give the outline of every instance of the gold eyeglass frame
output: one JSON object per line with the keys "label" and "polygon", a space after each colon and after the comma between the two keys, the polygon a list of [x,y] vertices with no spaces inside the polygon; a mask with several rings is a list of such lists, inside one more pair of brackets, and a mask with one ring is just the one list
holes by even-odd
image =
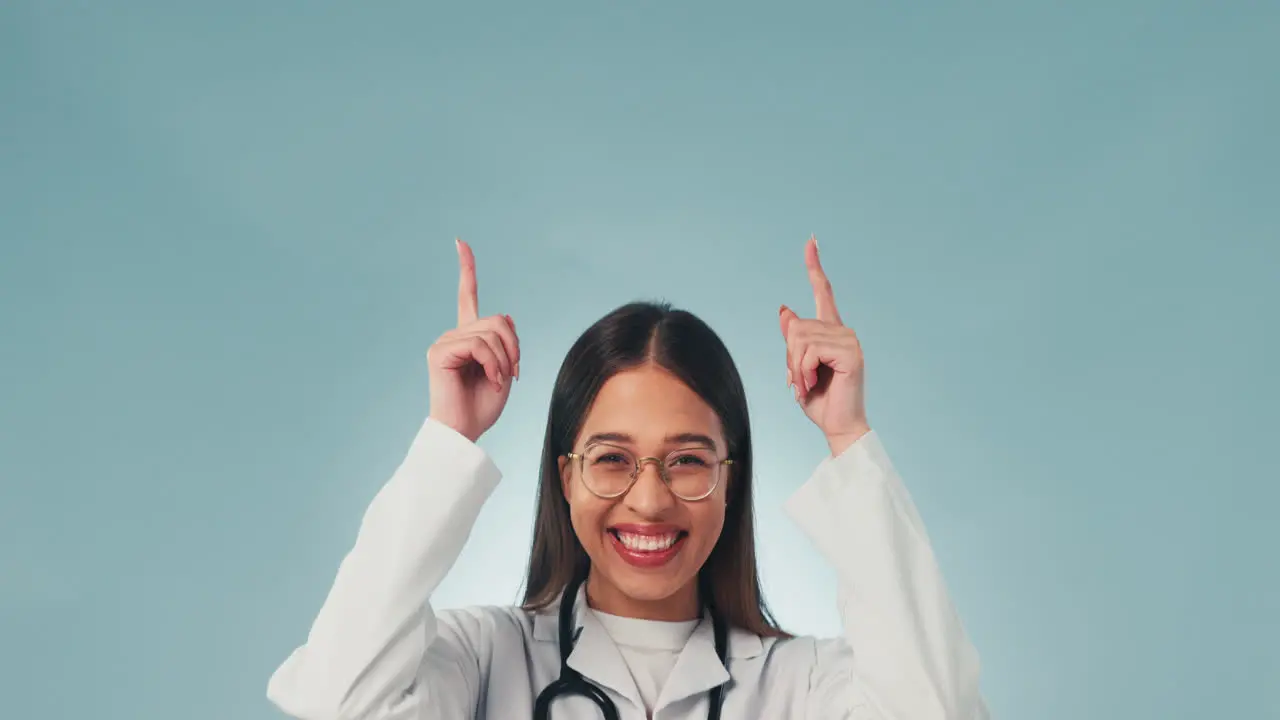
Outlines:
{"label": "gold eyeglass frame", "polygon": [[[674,455],[695,448],[687,447],[670,451],[664,458],[651,456],[635,458],[635,467],[630,476],[630,481],[625,488],[615,494],[603,494],[596,491],[585,480],[585,454],[570,452],[565,453],[566,458],[577,461],[580,481],[589,492],[602,499],[614,499],[625,495],[637,482],[644,464],[651,461],[656,463],[660,477],[667,488],[674,496],[687,502],[696,502],[709,497],[720,485],[722,467],[732,465],[734,461],[731,457],[720,460],[715,464],[716,476],[715,481],[705,494],[692,497],[685,497],[674,490],[667,474],[666,461]],[[588,447],[603,447],[615,449],[628,456],[634,456],[632,452],[622,447],[607,443],[596,443]],[[697,449],[707,449],[699,445]]]}

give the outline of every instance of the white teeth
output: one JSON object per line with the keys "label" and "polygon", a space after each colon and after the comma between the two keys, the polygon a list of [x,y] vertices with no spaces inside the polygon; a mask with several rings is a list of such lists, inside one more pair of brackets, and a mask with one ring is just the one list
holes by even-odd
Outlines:
{"label": "white teeth", "polygon": [[616,532],[623,545],[629,549],[644,552],[652,552],[664,550],[670,548],[678,538],[678,534],[672,533],[658,536],[650,535],[640,535],[621,532]]}

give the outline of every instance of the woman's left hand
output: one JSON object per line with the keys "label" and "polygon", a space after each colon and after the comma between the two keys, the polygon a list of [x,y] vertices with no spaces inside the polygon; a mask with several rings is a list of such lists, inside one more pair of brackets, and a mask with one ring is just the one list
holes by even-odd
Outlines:
{"label": "woman's left hand", "polygon": [[811,237],[805,247],[805,261],[815,298],[817,315],[815,319],[803,319],[784,304],[780,309],[780,327],[786,343],[788,383],[805,413],[824,433],[833,456],[837,456],[870,430],[866,417],[864,397],[864,365],[860,344],[853,330],[844,326],[839,315],[830,283],[821,266],[816,239]]}

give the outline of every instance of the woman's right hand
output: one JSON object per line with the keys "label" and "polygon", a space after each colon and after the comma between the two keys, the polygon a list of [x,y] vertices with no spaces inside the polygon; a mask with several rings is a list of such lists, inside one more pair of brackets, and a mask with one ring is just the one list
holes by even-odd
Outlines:
{"label": "woman's right hand", "polygon": [[474,442],[497,421],[508,399],[513,380],[519,376],[519,346],[514,324],[508,314],[478,318],[478,297],[474,253],[464,241],[456,240],[460,269],[457,327],[443,334],[428,350],[430,416],[453,429]]}

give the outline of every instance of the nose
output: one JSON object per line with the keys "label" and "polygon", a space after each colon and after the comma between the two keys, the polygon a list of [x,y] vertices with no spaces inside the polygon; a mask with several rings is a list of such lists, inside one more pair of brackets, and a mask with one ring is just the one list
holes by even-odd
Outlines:
{"label": "nose", "polygon": [[627,507],[643,517],[659,517],[676,505],[676,499],[662,478],[659,461],[647,460],[642,463],[636,481],[624,497]]}

